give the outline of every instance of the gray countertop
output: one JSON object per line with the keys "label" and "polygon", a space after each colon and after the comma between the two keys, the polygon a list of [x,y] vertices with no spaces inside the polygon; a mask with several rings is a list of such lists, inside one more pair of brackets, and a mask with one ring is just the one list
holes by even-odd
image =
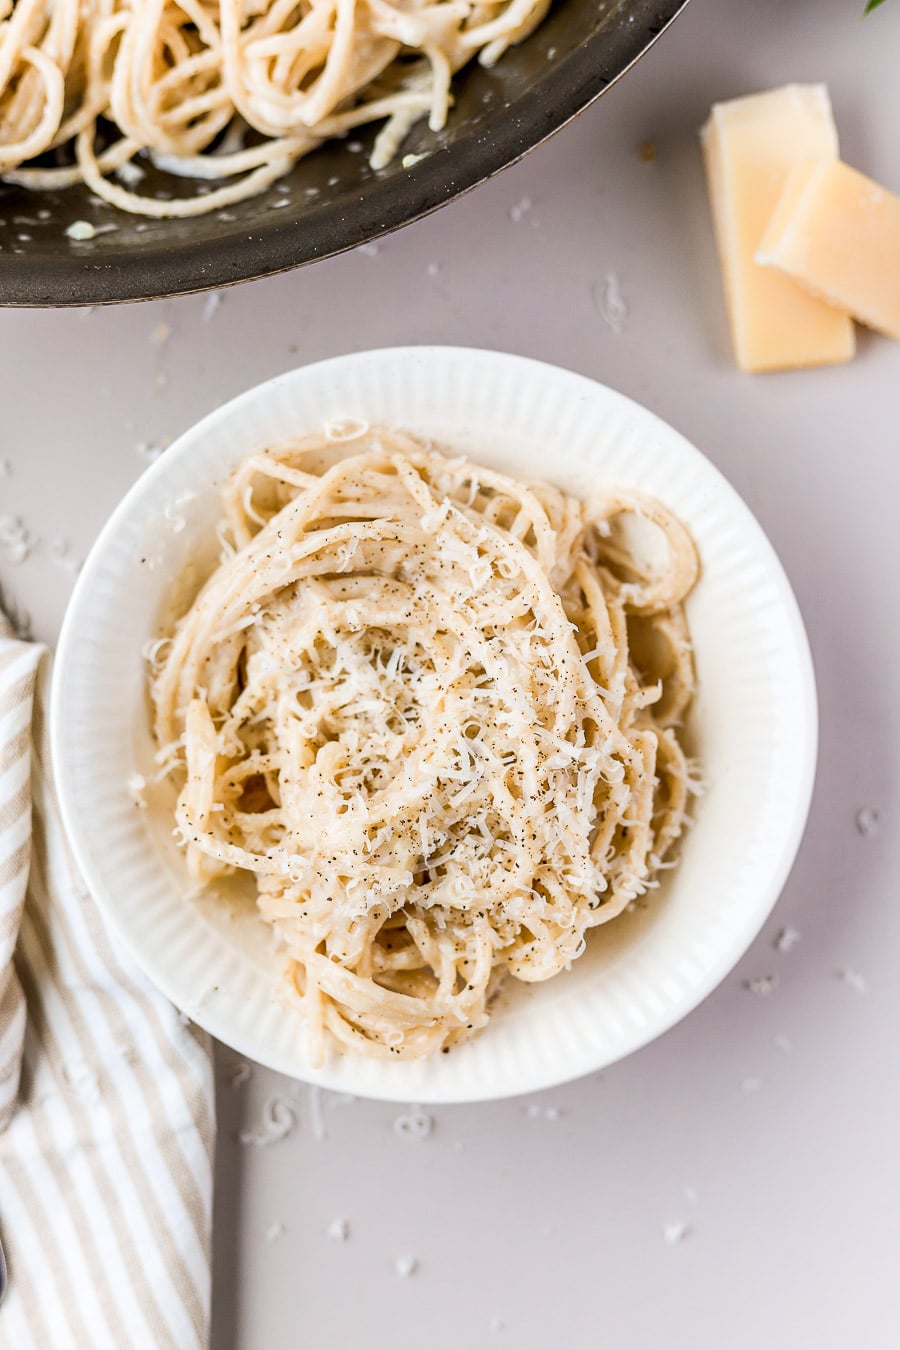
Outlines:
{"label": "gray countertop", "polygon": [[[610,1070],[533,1099],[430,1110],[411,1124],[407,1108],[314,1094],[220,1049],[213,1350],[425,1344],[432,1350],[509,1344],[523,1350],[555,1345],[614,1350],[754,1350],[757,1346],[892,1350],[900,1341],[900,1097],[895,1034],[900,1021],[900,933],[897,764],[900,758],[897,492],[900,487],[900,346],[862,333],[857,361],[845,368],[769,377],[739,376],[731,363],[696,136],[712,101],[799,79],[829,83],[846,159],[900,191],[900,0],[859,22],[862,0],[696,0],[635,71],[553,141],[466,198],[372,248],[222,294],[218,308],[203,296],[100,312],[0,312],[0,513],[21,517],[34,539],[30,557],[16,567],[0,553],[0,586],[46,640],[55,636],[79,560],[148,455],[222,400],[286,368],[351,349],[425,341],[503,348],[571,367],[620,389],[670,421],[722,469],[761,520],[793,581],[810,634],[822,703],[819,778],[808,832],[777,911],[739,967],[694,1015],[653,1045]],[[269,1148],[240,1143],[277,1096],[292,1108],[296,1127]],[[603,319],[604,287],[617,286],[628,309],[620,326]],[[790,952],[774,948],[785,925],[801,935]],[[745,986],[762,975],[775,977],[766,997]],[[651,165],[637,151],[646,140],[658,148]]]}

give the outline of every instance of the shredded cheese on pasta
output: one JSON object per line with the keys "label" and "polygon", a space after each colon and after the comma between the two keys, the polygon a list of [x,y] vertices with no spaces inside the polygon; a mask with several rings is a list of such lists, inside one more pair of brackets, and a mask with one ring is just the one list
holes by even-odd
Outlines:
{"label": "shredded cheese on pasta", "polygon": [[[191,216],[223,208],[258,193],[288,172],[295,162],[324,141],[371,122],[382,122],[371,157],[372,168],[385,168],[414,124],[426,115],[432,131],[443,129],[451,102],[451,75],[474,57],[488,66],[540,24],[550,0],[0,0],[0,172],[7,180],[40,190],[84,182],[100,198],[126,211],[154,217]],[[140,173],[135,157],[145,150],[163,172],[224,184],[206,193],[167,199],[130,190]],[[58,167],[29,166],[31,159],[62,147],[71,147],[75,164]]]}
{"label": "shredded cheese on pasta", "polygon": [[152,688],[160,761],[180,774],[177,826],[193,876],[204,884],[235,868],[254,873],[260,910],[287,952],[289,983],[306,1013],[312,1061],[321,1062],[328,1039],[375,1054],[411,1058],[449,1048],[485,1025],[491,998],[505,974],[530,983],[554,977],[584,951],[586,931],[615,917],[646,889],[682,831],[691,772],[677,733],[694,688],[692,656],[682,605],[698,574],[697,554],[683,525],[659,503],[634,491],[604,492],[584,503],[543,482],[526,482],[438,452],[399,432],[352,426],[250,456],[224,489],[223,558],[156,657]]}

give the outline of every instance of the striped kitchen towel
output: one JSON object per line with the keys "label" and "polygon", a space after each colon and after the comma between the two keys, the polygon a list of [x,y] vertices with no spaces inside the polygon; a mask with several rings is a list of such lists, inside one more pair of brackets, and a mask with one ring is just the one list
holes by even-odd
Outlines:
{"label": "striped kitchen towel", "polygon": [[81,882],[66,848],[50,775],[43,712],[47,663],[37,645],[17,640],[0,613],[0,1235],[9,1268],[9,1290],[0,1308],[0,1348],[15,1350],[188,1350],[208,1344],[212,1173],[215,1120],[209,1041],[150,986],[117,946]]}

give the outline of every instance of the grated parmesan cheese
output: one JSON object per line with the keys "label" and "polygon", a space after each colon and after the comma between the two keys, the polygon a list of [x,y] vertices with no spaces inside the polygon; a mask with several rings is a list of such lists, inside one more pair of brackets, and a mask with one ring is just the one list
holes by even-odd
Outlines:
{"label": "grated parmesan cheese", "polygon": [[94,239],[97,233],[96,227],[89,222],[82,220],[76,220],[66,228],[65,233],[68,238],[74,241],[88,241]]}

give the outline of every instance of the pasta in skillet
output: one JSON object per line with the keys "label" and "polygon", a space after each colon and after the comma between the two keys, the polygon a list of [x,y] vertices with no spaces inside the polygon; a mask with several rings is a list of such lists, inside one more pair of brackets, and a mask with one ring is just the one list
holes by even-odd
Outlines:
{"label": "pasta in skillet", "polygon": [[[287,173],[295,162],[324,141],[370,123],[381,123],[370,158],[373,169],[386,167],[413,125],[426,115],[432,131],[443,129],[452,100],[452,74],[474,58],[489,66],[538,25],[548,9],[548,0],[0,0],[0,172],[9,181],[40,190],[84,182],[100,198],[126,211],[154,217],[192,216],[226,207],[258,193]],[[152,195],[134,190],[143,175],[140,158],[144,152],[165,172],[221,185],[187,195]],[[71,149],[71,165],[35,166],[28,161],[57,149]]]}

